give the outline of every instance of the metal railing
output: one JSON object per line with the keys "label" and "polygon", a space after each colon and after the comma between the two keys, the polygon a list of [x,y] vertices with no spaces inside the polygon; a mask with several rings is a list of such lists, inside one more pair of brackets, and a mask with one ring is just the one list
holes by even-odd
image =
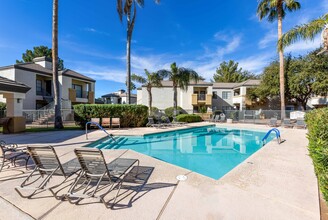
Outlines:
{"label": "metal railing", "polygon": [[76,98],[88,98],[88,96],[89,92],[87,91],[80,91],[76,90]]}
{"label": "metal railing", "polygon": [[[281,111],[279,110],[229,110],[223,110],[223,112],[226,116],[226,118],[234,119],[232,120],[238,122],[258,123],[260,124],[267,123],[269,119],[273,118],[277,118],[277,120],[282,120],[281,115]],[[303,112],[305,111],[291,110],[286,110],[285,113],[285,118],[290,118],[295,114],[291,112]]]}
{"label": "metal railing", "polygon": [[[26,124],[29,126],[36,127],[45,127],[52,126],[54,123],[55,112],[54,111],[46,110],[23,110],[23,116],[24,116],[26,120]],[[70,109],[62,109],[61,111],[62,121],[65,123],[70,123],[75,124],[74,119],[74,110]]]}
{"label": "metal railing", "polygon": [[44,89],[41,89],[41,91],[36,91],[36,95],[43,96],[52,96],[52,94],[48,92]]}
{"label": "metal railing", "polygon": [[198,94],[197,97],[197,99],[202,101],[206,100],[206,94]]}

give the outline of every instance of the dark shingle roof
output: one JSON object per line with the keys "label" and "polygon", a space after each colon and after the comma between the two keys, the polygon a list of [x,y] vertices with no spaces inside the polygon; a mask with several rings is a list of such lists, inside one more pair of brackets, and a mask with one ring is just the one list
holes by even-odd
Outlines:
{"label": "dark shingle roof", "polygon": [[[50,69],[45,68],[40,65],[33,63],[22,63],[20,64],[15,64],[10,66],[0,67],[0,71],[2,69],[9,69],[14,68],[29,71],[36,72],[42,74],[49,75],[47,76],[52,76],[52,70]],[[84,80],[88,81],[95,82],[95,80],[89,77],[83,75],[72,70],[68,69],[61,71],[59,71],[59,75],[69,76],[70,77]]]}
{"label": "dark shingle roof", "polygon": [[262,80],[254,80],[250,79],[248,80],[247,80],[243,82],[242,82],[235,86],[236,89],[236,87],[247,86],[256,86],[260,85],[261,81]]}
{"label": "dark shingle roof", "polygon": [[13,80],[8,79],[0,76],[0,85],[1,91],[16,92],[21,93],[25,93],[31,89],[31,88],[27,86],[24,84],[17,82]]}
{"label": "dark shingle roof", "polygon": [[71,77],[80,79],[88,81],[95,82],[95,80],[89,77],[83,75],[72,70],[68,69],[67,69],[63,71],[61,71],[60,70],[59,75],[69,76]]}
{"label": "dark shingle roof", "polygon": [[216,89],[231,89],[236,88],[234,87],[240,83],[213,83],[213,88]]}

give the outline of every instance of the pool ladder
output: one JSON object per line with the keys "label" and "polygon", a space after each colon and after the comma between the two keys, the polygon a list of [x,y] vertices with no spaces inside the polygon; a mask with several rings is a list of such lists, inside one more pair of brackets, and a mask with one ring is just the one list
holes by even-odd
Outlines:
{"label": "pool ladder", "polygon": [[88,126],[86,125],[91,124],[92,124],[96,125],[99,129],[105,132],[109,138],[111,138],[115,143],[116,141],[112,134],[110,134],[101,126],[97,123],[95,122],[87,122],[85,126],[86,140],[88,140],[88,133],[87,129],[88,131]]}
{"label": "pool ladder", "polygon": [[272,132],[275,132],[278,143],[278,144],[282,143],[281,138],[280,132],[277,128],[273,128],[269,130],[266,134],[262,140],[263,145],[262,145],[263,147],[266,143],[267,139]]}

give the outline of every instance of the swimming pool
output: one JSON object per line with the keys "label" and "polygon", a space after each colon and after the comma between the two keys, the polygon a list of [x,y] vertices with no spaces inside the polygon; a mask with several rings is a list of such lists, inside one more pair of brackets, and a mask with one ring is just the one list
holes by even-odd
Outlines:
{"label": "swimming pool", "polygon": [[[110,139],[103,140],[90,145],[87,147],[95,147],[101,149],[130,149],[135,151],[196,172],[215,179],[219,179],[251,155],[262,147],[261,139],[265,136],[266,132],[239,129],[223,128],[212,126],[187,129],[141,136],[121,136],[115,137],[116,142]],[[274,138],[273,134],[268,137],[268,142]]]}

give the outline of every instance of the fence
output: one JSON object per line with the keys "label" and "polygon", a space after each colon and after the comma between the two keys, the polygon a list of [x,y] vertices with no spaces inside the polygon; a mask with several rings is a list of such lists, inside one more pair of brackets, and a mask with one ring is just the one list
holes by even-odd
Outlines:
{"label": "fence", "polygon": [[[26,125],[30,127],[44,127],[53,126],[54,122],[54,110],[48,110],[23,110],[23,116],[25,117],[26,121]],[[70,109],[62,109],[61,111],[62,119],[64,124],[75,124],[74,119],[74,110]]]}

